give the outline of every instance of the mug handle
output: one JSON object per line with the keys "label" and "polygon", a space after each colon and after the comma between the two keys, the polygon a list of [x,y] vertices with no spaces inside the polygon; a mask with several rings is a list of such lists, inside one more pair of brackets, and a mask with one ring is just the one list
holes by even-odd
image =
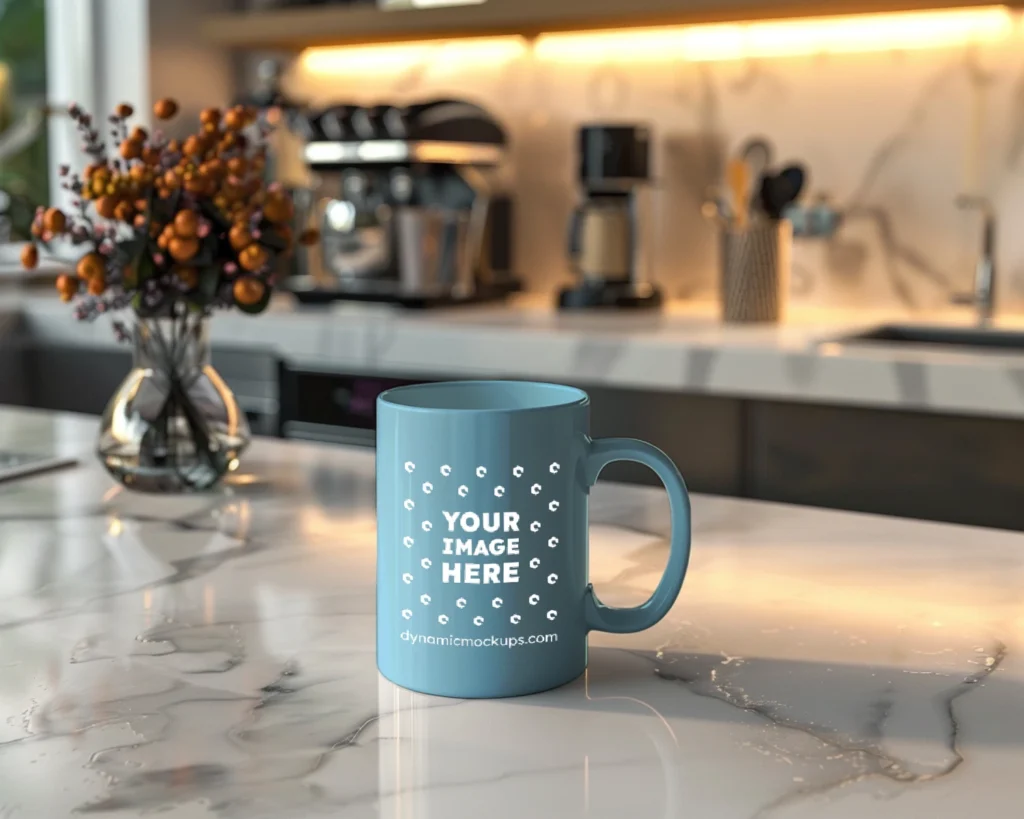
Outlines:
{"label": "mug handle", "polygon": [[616,633],[631,633],[644,630],[655,625],[671,610],[681,589],[689,561],[691,538],[690,504],[688,491],[679,470],[668,456],[655,446],[641,440],[624,438],[608,438],[591,441],[584,463],[586,485],[588,489],[593,486],[604,467],[615,461],[628,461],[643,464],[655,472],[666,488],[669,498],[671,518],[670,549],[668,563],[655,591],[645,603],[631,608],[619,608],[604,606],[597,597],[591,583],[587,585],[584,602],[584,612],[587,629]]}

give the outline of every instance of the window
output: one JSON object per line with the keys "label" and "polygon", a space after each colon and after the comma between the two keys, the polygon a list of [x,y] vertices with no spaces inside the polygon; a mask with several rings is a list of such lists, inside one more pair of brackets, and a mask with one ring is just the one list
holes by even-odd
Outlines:
{"label": "window", "polygon": [[47,203],[49,197],[49,174],[46,119],[46,0],[0,0],[0,243],[27,239],[35,206]]}

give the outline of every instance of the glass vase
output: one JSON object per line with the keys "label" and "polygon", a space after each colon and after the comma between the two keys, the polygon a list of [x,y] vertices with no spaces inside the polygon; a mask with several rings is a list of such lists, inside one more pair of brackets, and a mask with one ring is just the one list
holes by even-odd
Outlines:
{"label": "glass vase", "polygon": [[97,450],[107,471],[127,488],[143,492],[166,493],[201,491],[215,486],[226,473],[238,467],[238,458],[250,441],[249,426],[230,389],[211,365],[206,321],[202,316],[188,315],[171,318],[138,318],[134,328],[133,368],[112,397],[103,416]]}

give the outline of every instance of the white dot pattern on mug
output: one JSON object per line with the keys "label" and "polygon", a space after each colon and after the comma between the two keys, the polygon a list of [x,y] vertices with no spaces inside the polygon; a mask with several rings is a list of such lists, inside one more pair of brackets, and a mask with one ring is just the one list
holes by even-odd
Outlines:
{"label": "white dot pattern on mug", "polygon": [[[437,621],[441,626],[458,625],[459,619],[452,620],[454,613],[466,611],[471,604],[466,597],[459,597],[455,602],[456,612],[437,614]],[[430,481],[423,481],[418,485],[423,494],[430,495],[448,486],[447,492],[457,485],[440,483],[440,488]],[[469,611],[461,622],[480,628],[487,622],[483,614],[475,614]],[[505,485],[496,482],[489,492],[496,499],[506,498],[510,492]],[[460,499],[466,499],[471,493],[468,483],[459,483],[452,493]],[[483,603],[493,610],[504,608],[507,604],[503,597],[495,596]],[[442,478],[452,477],[457,471],[449,464],[441,464],[435,469]],[[485,465],[479,465],[471,470],[471,475],[480,480],[487,478],[489,471]],[[524,622],[524,615],[513,608],[508,620],[511,625],[518,626]],[[529,494],[536,497],[544,493],[544,485],[539,482],[529,483]],[[511,478],[518,479],[527,475],[527,468],[517,464],[511,469]],[[433,532],[434,520],[420,519],[419,528],[426,533]],[[410,587],[416,583],[417,576],[410,572],[404,572],[401,577],[404,584]],[[552,499],[545,504],[549,512],[556,513],[562,508],[560,500]],[[532,520],[528,526],[529,533],[535,535],[544,527],[540,520]],[[430,557],[421,557],[418,565],[428,573],[434,566]],[[526,600],[530,607],[537,607],[542,599],[538,593],[531,593]],[[412,535],[403,535],[402,543],[408,550],[418,545]],[[422,606],[429,606],[434,602],[430,594],[420,593],[417,599]],[[402,505],[407,512],[413,512],[417,506],[414,498],[406,498]],[[413,608],[403,608],[399,614],[408,621],[415,617]],[[411,475],[418,468],[414,461],[404,461],[404,470]],[[557,610],[549,609],[543,615],[544,620],[553,621],[559,616]],[[559,463],[553,462],[546,467],[549,474],[557,475],[561,468]],[[543,541],[552,549],[559,545],[559,537],[552,536]],[[538,557],[532,557],[528,562],[529,569],[538,569],[542,563]],[[557,585],[558,575],[553,572],[546,575],[546,584]],[[471,512],[473,528],[465,531],[475,531],[480,516]],[[432,544],[421,543],[416,550],[421,552]],[[500,581],[483,579],[483,583]]]}

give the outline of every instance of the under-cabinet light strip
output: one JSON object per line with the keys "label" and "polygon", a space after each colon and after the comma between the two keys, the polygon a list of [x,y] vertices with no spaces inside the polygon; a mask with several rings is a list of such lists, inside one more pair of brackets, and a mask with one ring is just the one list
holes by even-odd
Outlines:
{"label": "under-cabinet light strip", "polygon": [[525,39],[519,36],[494,37],[411,42],[388,44],[309,48],[301,54],[301,69],[312,74],[367,74],[403,71],[422,64],[451,69],[508,62],[526,53],[528,47]]}
{"label": "under-cabinet light strip", "polygon": [[[639,62],[674,60],[696,62],[867,52],[914,50],[992,42],[1007,38],[1014,30],[1017,16],[1003,5],[973,8],[736,23],[542,34],[533,44],[537,59],[562,63]],[[519,36],[493,37],[305,49],[302,55],[302,69],[313,74],[373,74],[407,70],[418,65],[452,69],[504,63],[522,56],[530,49],[526,40]]]}
{"label": "under-cabinet light strip", "polygon": [[646,61],[675,60],[698,62],[827,54],[909,50],[964,45],[1005,39],[1013,31],[1015,17],[1005,6],[931,11],[847,16],[593,32],[546,34],[536,41],[535,52],[539,59],[564,62]]}

